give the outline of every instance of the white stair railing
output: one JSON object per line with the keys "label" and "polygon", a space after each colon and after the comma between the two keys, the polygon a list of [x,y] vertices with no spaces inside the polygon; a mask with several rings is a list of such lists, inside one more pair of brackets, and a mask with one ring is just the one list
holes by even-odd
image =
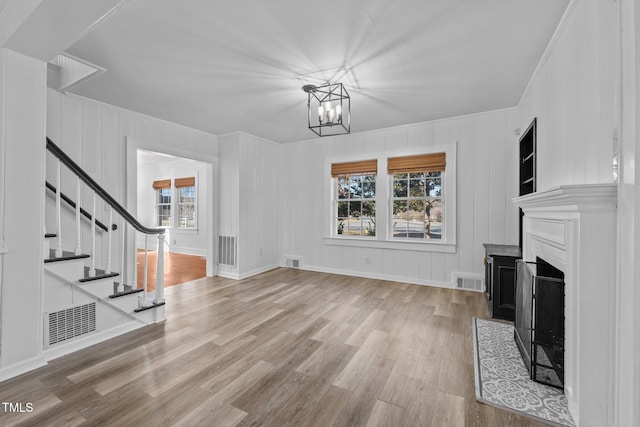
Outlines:
{"label": "white stair railing", "polygon": [[113,220],[113,209],[114,208],[110,207],[109,213],[108,232],[107,230],[108,236],[108,243],[107,256],[107,260],[105,268],[105,273],[110,275],[111,271],[111,267],[112,245],[112,238],[113,226],[112,228]]}
{"label": "white stair railing", "polygon": [[55,256],[59,258],[63,256],[62,243],[62,230],[61,207],[61,190],[60,192],[61,184],[61,162],[59,159],[56,163],[56,189],[57,187],[55,203],[56,201],[56,212],[57,234]]}
{"label": "white stair railing", "polygon": [[[82,252],[82,247],[81,242],[82,238],[81,231],[81,220],[80,216],[81,214],[79,201],[81,200],[81,182],[80,178],[76,178],[76,202],[75,212],[76,226],[76,237],[75,252],[74,250],[75,255],[80,255]],[[58,189],[60,189],[60,183],[58,183]]]}
{"label": "white stair railing", "polygon": [[[75,240],[73,250],[76,255],[82,255],[82,225],[81,214],[90,219],[91,250],[90,257],[89,277],[98,277],[96,265],[105,266],[104,273],[112,274],[113,233],[117,228],[114,224],[114,213],[120,216],[121,228],[120,278],[117,288],[117,292],[123,292],[125,288],[126,277],[131,277],[131,289],[137,289],[137,271],[138,267],[135,232],[141,232],[145,237],[145,245],[143,273],[143,291],[139,297],[139,309],[164,303],[164,230],[146,227],[142,225],[84,171],[47,137],[47,149],[57,160],[56,164],[55,179],[57,185],[55,189],[47,181],[47,188],[55,191],[55,204],[57,229],[57,236],[55,252],[56,257],[63,257],[63,241],[62,200],[74,206],[75,212]],[[149,235],[157,234],[157,257],[155,287],[152,299],[148,280],[148,253]],[[62,164],[77,177],[75,189],[76,202],[64,195],[61,188],[61,170]],[[92,213],[87,213],[80,205],[83,182],[92,190]],[[97,201],[98,197],[109,206],[108,223],[106,227],[98,220]],[[97,242],[98,232],[97,225],[107,233],[107,249],[101,251],[102,260],[98,260]],[[132,227],[133,233],[132,246],[127,245],[126,232],[128,226]],[[129,270],[125,262],[130,253],[134,260]]]}

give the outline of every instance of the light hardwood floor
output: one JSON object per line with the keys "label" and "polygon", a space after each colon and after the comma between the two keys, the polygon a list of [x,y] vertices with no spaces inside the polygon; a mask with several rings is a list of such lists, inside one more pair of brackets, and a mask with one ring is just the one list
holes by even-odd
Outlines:
{"label": "light hardwood floor", "polygon": [[[201,278],[206,277],[206,260],[204,257],[168,252],[164,254],[164,286],[167,287],[173,286]],[[157,261],[157,251],[148,251],[148,265],[147,277],[148,285],[148,290],[151,291],[155,289],[155,281]],[[143,287],[144,269],[144,250],[138,250],[137,255],[137,283],[139,287]]]}
{"label": "light hardwood floor", "polygon": [[167,289],[167,321],[128,334],[51,362],[48,366],[0,384],[0,402],[32,403],[34,411],[20,414],[0,412],[0,426],[17,424],[50,426],[95,425],[167,426],[362,426],[537,426],[536,422],[475,401],[471,317],[488,317],[483,294],[289,269],[278,269],[241,281],[210,277]]}

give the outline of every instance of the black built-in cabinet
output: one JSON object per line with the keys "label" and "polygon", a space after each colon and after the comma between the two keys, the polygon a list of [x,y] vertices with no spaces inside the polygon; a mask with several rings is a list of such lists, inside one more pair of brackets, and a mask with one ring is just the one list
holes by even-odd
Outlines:
{"label": "black built-in cabinet", "polygon": [[488,307],[491,317],[513,321],[515,312],[515,274],[516,260],[521,259],[521,250],[519,246],[513,245],[506,245],[484,244],[485,252],[485,293],[487,300]]}

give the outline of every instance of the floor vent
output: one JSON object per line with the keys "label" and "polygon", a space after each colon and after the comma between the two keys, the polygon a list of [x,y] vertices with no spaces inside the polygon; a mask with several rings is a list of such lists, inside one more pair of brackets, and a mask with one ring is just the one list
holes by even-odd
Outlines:
{"label": "floor vent", "polygon": [[219,236],[218,264],[223,265],[235,267],[236,265],[236,251],[235,236]]}
{"label": "floor vent", "polygon": [[48,346],[96,331],[96,302],[91,303],[62,310],[56,312],[48,313],[47,318],[48,322],[46,342]]}
{"label": "floor vent", "polygon": [[480,291],[484,291],[484,276],[479,274],[463,272],[452,272],[451,275],[452,275],[451,279],[455,288],[465,290]]}
{"label": "floor vent", "polygon": [[285,265],[286,267],[295,268],[300,268],[302,264],[302,259],[301,257],[291,256],[285,256]]}

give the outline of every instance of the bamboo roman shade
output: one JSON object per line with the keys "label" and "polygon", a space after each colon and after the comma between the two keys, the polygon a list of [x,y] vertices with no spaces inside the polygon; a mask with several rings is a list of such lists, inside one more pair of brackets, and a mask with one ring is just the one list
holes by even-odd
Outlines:
{"label": "bamboo roman shade", "polygon": [[169,188],[171,187],[171,180],[169,179],[165,180],[161,180],[155,181],[153,183],[153,187],[155,190]]}
{"label": "bamboo roman shade", "polygon": [[388,158],[388,173],[391,174],[416,173],[421,172],[430,172],[445,171],[446,161],[446,153],[442,152],[443,153],[435,153],[402,157]]}
{"label": "bamboo roman shade", "polygon": [[339,163],[333,163],[331,166],[331,174],[333,178],[359,174],[377,174],[377,159],[369,160],[351,162]]}
{"label": "bamboo roman shade", "polygon": [[175,179],[175,186],[176,188],[187,187],[195,187],[195,177],[188,177],[184,178],[179,178]]}

